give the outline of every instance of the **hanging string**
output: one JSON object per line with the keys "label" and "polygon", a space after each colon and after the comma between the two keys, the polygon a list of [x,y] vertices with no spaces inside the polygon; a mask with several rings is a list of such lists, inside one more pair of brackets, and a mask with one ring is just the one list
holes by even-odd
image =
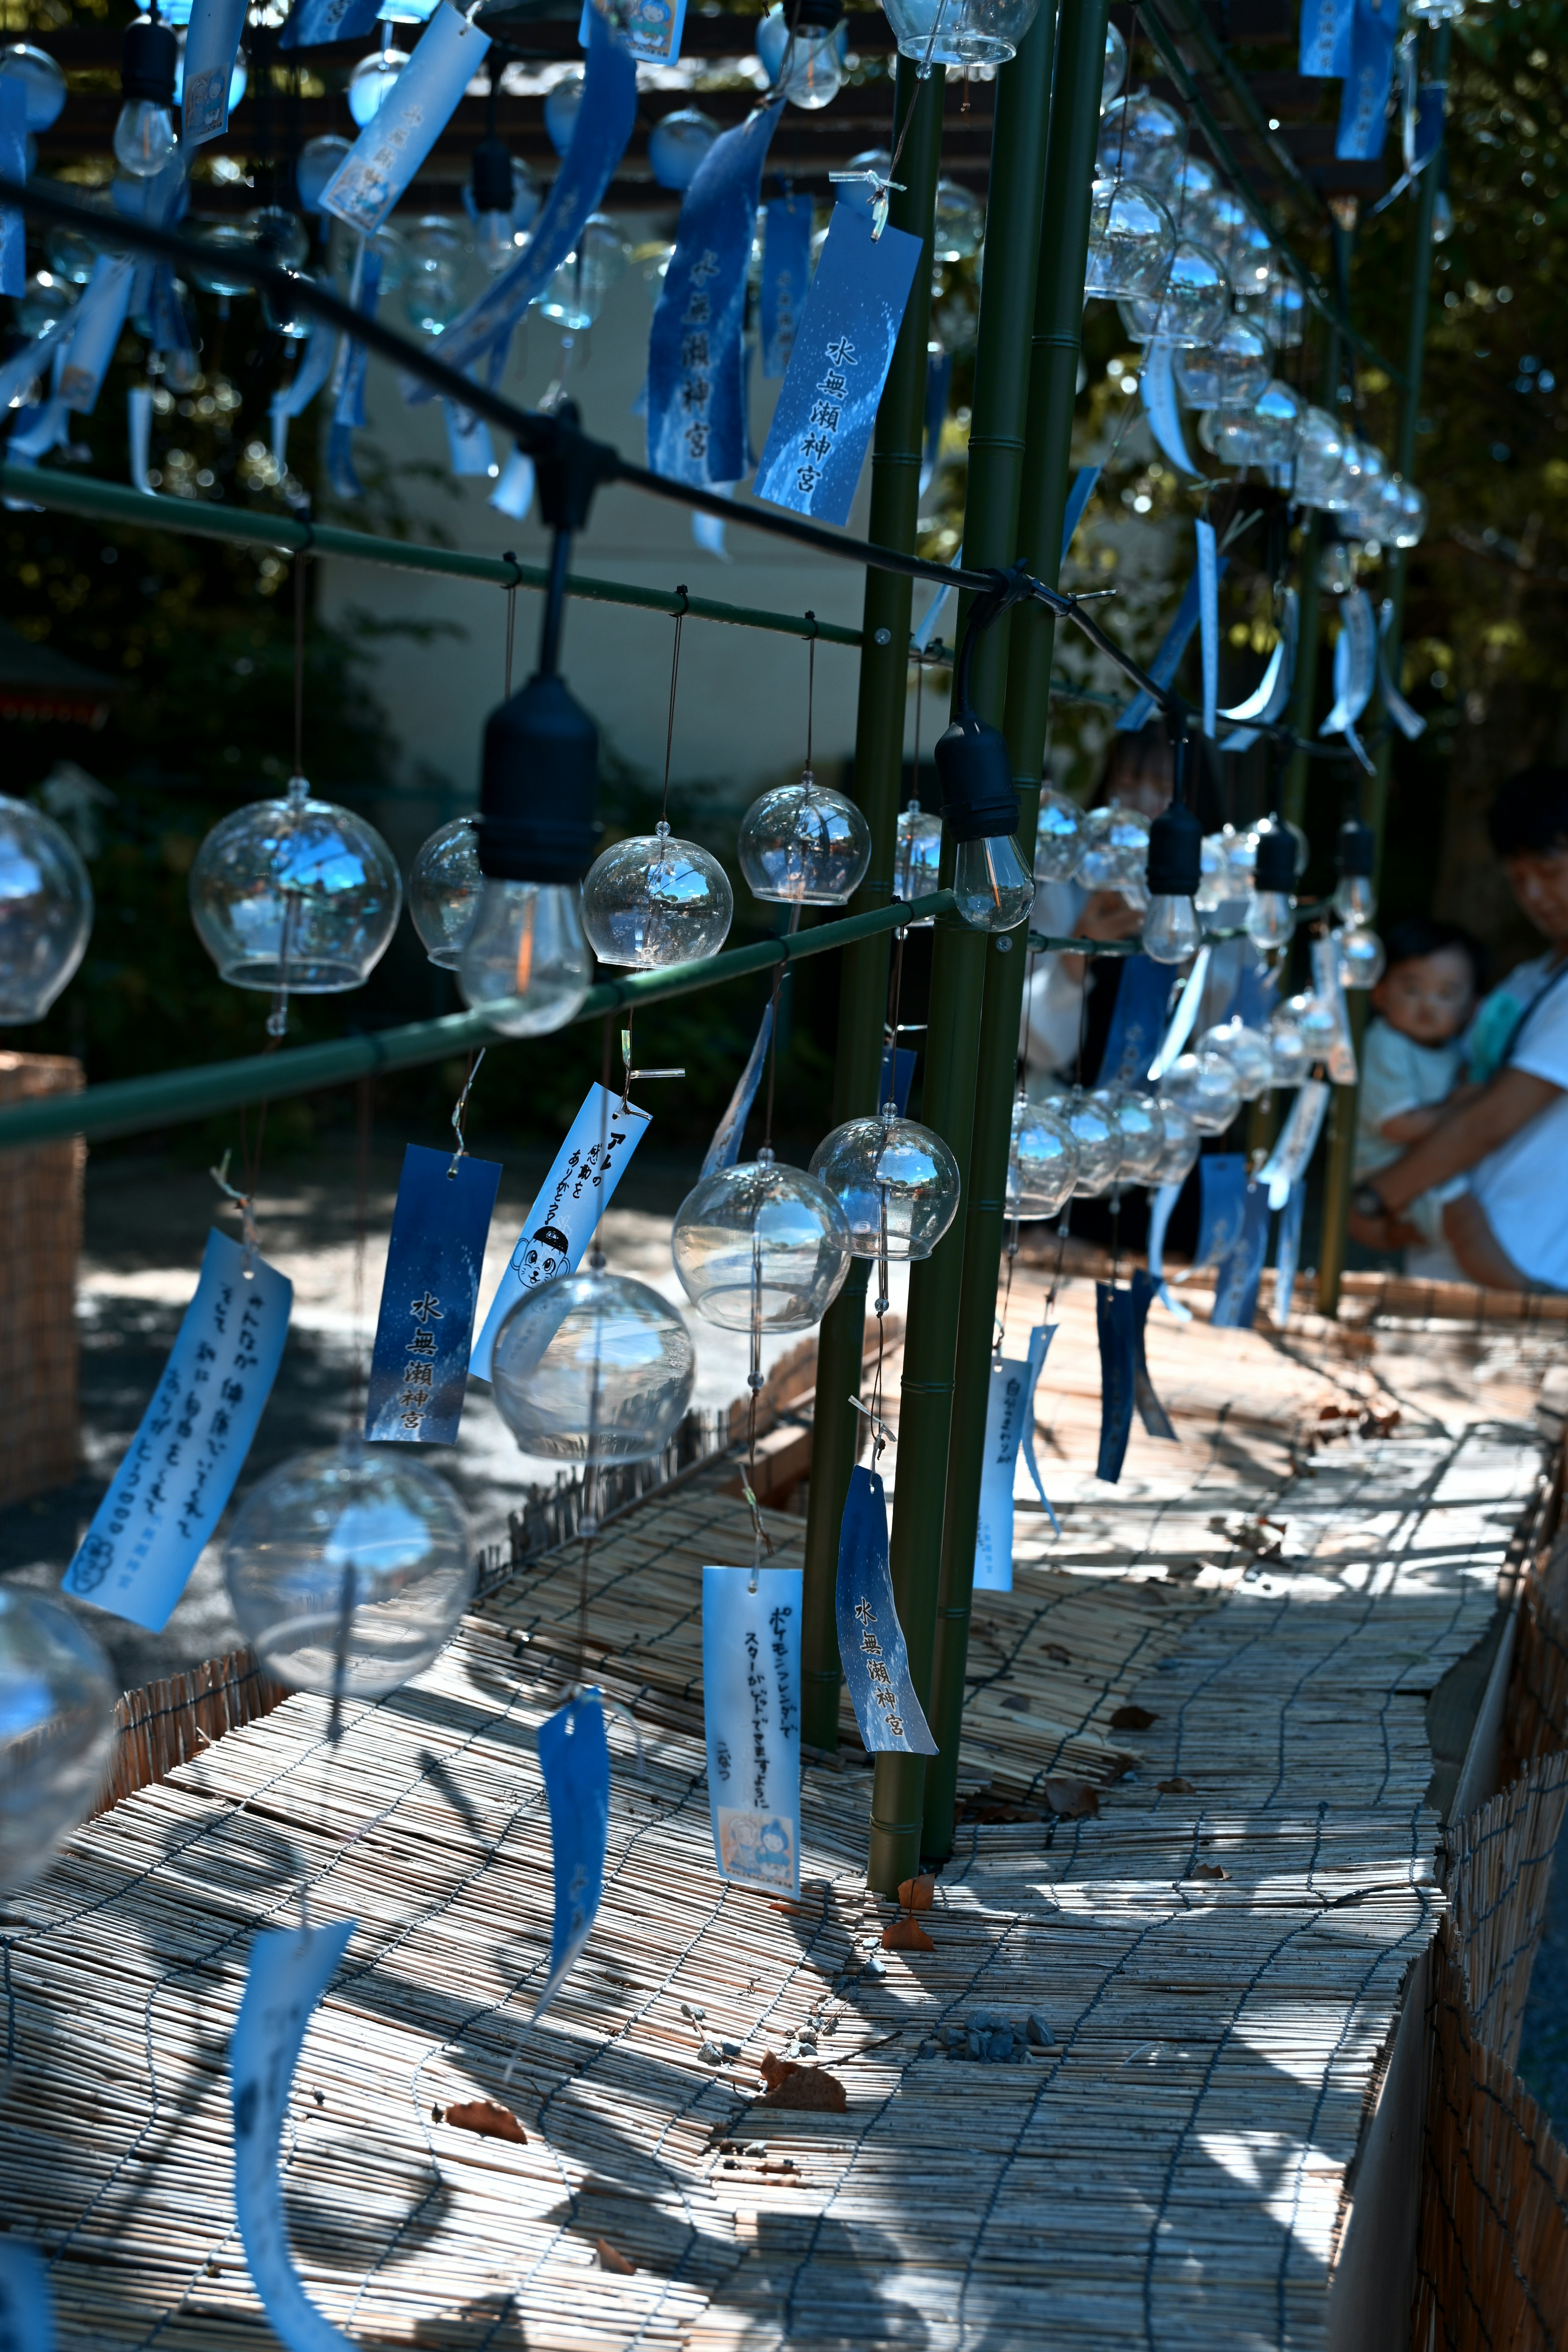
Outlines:
{"label": "hanging string", "polygon": [[374,1079],[365,1076],[356,1084],[355,1218],[352,1300],[353,1364],[349,1402],[349,1421],[351,1432],[363,1417],[363,1402],[366,1375],[364,1317],[364,1281]]}
{"label": "hanging string", "polygon": [[[504,665],[504,698],[510,700],[511,694],[517,585],[515,578],[506,590],[506,623]],[[515,566],[518,559],[510,551],[503,551],[503,560]]]}
{"label": "hanging string", "polygon": [[293,719],[293,776],[302,776],[304,772],[303,752],[304,666],[307,553],[302,551],[296,554],[294,568]]}
{"label": "hanging string", "polygon": [[661,826],[667,826],[674,723],[684,618],[689,608],[687,586],[679,583],[676,592],[681,602],[680,609],[674,616],[675,622],[667,729],[667,740],[660,821]]}
{"label": "hanging string", "polygon": [[255,1277],[255,1260],[260,1251],[254,1212],[254,1195],[248,1181],[242,1178],[245,1189],[237,1188],[227,1180],[232,1152],[226,1149],[221,1163],[208,1171],[216,1185],[240,1210],[245,1256],[242,1278],[251,1282]]}
{"label": "hanging string", "polygon": [[808,688],[806,723],[806,744],[805,768],[805,779],[808,783],[814,780],[813,762],[813,737],[815,676],[815,656],[817,638],[817,625],[815,612],[808,610],[804,616],[813,625],[808,646]]}
{"label": "hanging string", "polygon": [[468,1154],[463,1122],[471,1089],[488,1048],[480,1048],[477,1055],[470,1052],[468,1069],[464,1083],[452,1112],[450,1123],[456,1139],[456,1146],[451,1162],[447,1172],[448,1180],[455,1180],[459,1160]]}

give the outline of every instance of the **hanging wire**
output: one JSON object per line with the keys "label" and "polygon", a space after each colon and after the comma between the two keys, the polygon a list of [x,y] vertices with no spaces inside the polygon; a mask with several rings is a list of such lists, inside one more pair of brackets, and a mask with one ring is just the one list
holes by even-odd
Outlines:
{"label": "hanging wire", "polygon": [[364,1324],[364,1283],[374,1081],[371,1076],[360,1078],[356,1087],[356,1139],[354,1244],[353,1266],[353,1368],[349,1402],[350,1429],[361,1419],[367,1370]]}
{"label": "hanging wire", "polygon": [[667,740],[660,820],[661,824],[667,824],[674,724],[684,618],[689,608],[689,593],[685,584],[678,584],[676,593],[681,600],[681,608],[675,615],[667,732]]}
{"label": "hanging wire", "polygon": [[448,1180],[456,1180],[459,1160],[468,1154],[463,1122],[471,1089],[489,1048],[480,1048],[477,1055],[470,1053],[465,1080],[453,1109],[450,1122],[456,1139],[456,1145],[451,1162],[447,1172]]}
{"label": "hanging wire", "polygon": [[306,566],[309,557],[304,550],[295,556],[294,570],[293,714],[293,775],[301,777],[304,772],[303,752],[304,663],[306,602]]}
{"label": "hanging wire", "polygon": [[804,616],[811,625],[811,635],[808,641],[808,684],[805,780],[809,782],[813,780],[813,735],[815,684],[815,657],[817,636],[817,625],[815,612],[807,610]]}

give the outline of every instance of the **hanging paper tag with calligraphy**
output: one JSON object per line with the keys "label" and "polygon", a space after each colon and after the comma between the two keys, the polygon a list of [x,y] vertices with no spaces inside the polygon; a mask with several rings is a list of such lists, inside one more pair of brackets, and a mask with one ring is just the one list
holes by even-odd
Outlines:
{"label": "hanging paper tag with calligraphy", "polygon": [[1310,957],[1314,993],[1333,1010],[1336,1024],[1335,1039],[1323,1059],[1330,1078],[1334,1085],[1353,1086],[1358,1082],[1358,1069],[1344,989],[1340,975],[1338,944],[1332,935],[1310,940]]}
{"label": "hanging paper tag with calligraphy", "polygon": [[276,1376],[286,1337],[292,1297],[291,1283],[253,1253],[247,1280],[245,1250],[215,1229],[209,1233],[198,1285],[152,1402],[62,1581],[65,1592],[156,1633],[163,1630],[229,1499]]}
{"label": "hanging paper tag with calligraphy", "polygon": [[54,2333],[47,2273],[43,2261],[31,2246],[6,2236],[0,2239],[0,2352],[54,2352]]}
{"label": "hanging paper tag with calligraphy", "polygon": [[1026,1361],[1027,1378],[1022,1417],[1022,1444],[1026,1463],[1040,1502],[1050,1519],[1054,1533],[1060,1537],[1060,1525],[1046,1491],[1037,1458],[1035,1402],[1038,1381],[1057,1328],[1053,1323],[1031,1328]]}
{"label": "hanging paper tag with calligraphy", "polygon": [[800,1876],[800,1775],[802,1570],[708,1565],[702,1570],[703,1698],[712,1832],[719,1876],[738,1884],[798,1895]]}
{"label": "hanging paper tag with calligraphy", "polygon": [[1394,609],[1393,600],[1384,598],[1381,606],[1379,624],[1379,677],[1385,711],[1407,740],[1415,740],[1425,733],[1426,722],[1407,702],[1395,681],[1393,672],[1393,655],[1398,651],[1393,634]]}
{"label": "hanging paper tag with calligraphy", "polygon": [[810,279],[810,248],[813,232],[813,204],[808,196],[793,194],[770,201],[766,207],[760,320],[763,375],[770,381],[785,376]]}
{"label": "hanging paper tag with calligraphy", "polygon": [[990,1366],[984,1460],[973,1578],[974,1590],[1010,1591],[1013,1586],[1014,1486],[1016,1462],[1033,1389],[1029,1362],[1023,1360],[993,1359]]}
{"label": "hanging paper tag with calligraphy", "polygon": [[751,463],[745,415],[742,336],[747,276],[763,165],[784,102],[777,99],[716,139],[703,158],[683,199],[675,245],[656,307],[649,342],[647,384],[647,444],[648,467],[662,476],[706,488],[732,485],[743,478]]}
{"label": "hanging paper tag with calligraphy", "polygon": [[1135,1381],[1135,1318],[1131,1291],[1096,1283],[1097,1328],[1101,1368],[1101,1422],[1096,1475],[1105,1483],[1120,1481],[1131,1427]]}
{"label": "hanging paper tag with calligraphy", "polygon": [[699,1173],[703,1180],[720,1169],[733,1166],[738,1160],[745,1126],[759,1087],[773,1027],[773,1008],[771,999],[763,1014],[757,1038],[741,1074],[730,1101],[716,1130]]}
{"label": "hanging paper tag with calligraphy", "polygon": [[279,2166],[281,2137],[302,2043],[315,2009],[341,1961],[356,1924],[352,1919],[323,1927],[264,1932],[256,1937],[229,2053],[235,2150],[234,2200],[250,2276],[275,2335],[289,2352],[354,2352],[353,2342],[327,2321],[307,2296],[289,2244],[283,2208]]}
{"label": "hanging paper tag with calligraphy", "polygon": [[1157,1082],[1183,1051],[1196,1022],[1207,982],[1212,952],[1210,944],[1200,946],[1159,1049],[1146,1074],[1152,1082]]}
{"label": "hanging paper tag with calligraphy", "polygon": [[407,188],[456,109],[468,84],[490,47],[489,36],[447,0],[440,0],[421,34],[411,58],[322,193],[321,208],[364,236],[374,236]]}
{"label": "hanging paper tag with calligraphy", "polygon": [[1261,1183],[1247,1187],[1242,1234],[1229,1253],[1221,1261],[1217,1275],[1212,1324],[1215,1327],[1250,1328],[1255,1319],[1259,1284],[1267,1250],[1269,1217],[1268,1196]]}
{"label": "hanging paper tag with calligraphy", "polygon": [[1318,1139],[1330,1097],[1330,1087],[1323,1081],[1309,1079],[1300,1087],[1275,1145],[1258,1179],[1267,1192],[1270,1209],[1283,1210],[1294,1192],[1299,1189]]}
{"label": "hanging paper tag with calligraphy", "polygon": [[270,398],[271,455],[280,472],[286,466],[289,421],[298,417],[324,387],[331,373],[336,347],[336,332],[320,319],[313,323],[290,383]]}
{"label": "hanging paper tag with calligraphy", "polygon": [[1277,1230],[1275,1289],[1273,1320],[1277,1328],[1284,1329],[1291,1311],[1298,1269],[1306,1198],[1305,1184],[1294,1187],[1280,1213]]}
{"label": "hanging paper tag with calligraphy", "polygon": [[1350,72],[1355,0],[1303,0],[1300,25],[1299,71],[1302,77],[1342,79]]}
{"label": "hanging paper tag with calligraphy", "polygon": [[1382,155],[1386,138],[1387,109],[1399,16],[1399,0],[1355,0],[1348,67],[1344,72],[1335,147],[1336,160],[1375,161]]}
{"label": "hanging paper tag with calligraphy", "polygon": [[1159,1047],[1173,984],[1172,968],[1142,953],[1120,960],[1120,972],[1110,1022],[1095,1084],[1101,1087],[1138,1086]]}
{"label": "hanging paper tag with calligraphy", "polygon": [[[352,461],[353,433],[365,423],[364,388],[368,366],[368,346],[345,335],[339,338],[329,390],[331,407],[326,462],[334,491],[342,498],[356,499],[363,494]],[[353,307],[365,317],[375,317],[383,271],[383,255],[375,245],[360,244],[351,293]]]}
{"label": "hanging paper tag with calligraphy", "polygon": [[221,135],[227,130],[232,74],[245,21],[247,0],[194,0],[185,40],[182,92],[182,145],[193,146]]}
{"label": "hanging paper tag with calligraphy", "polygon": [[836,205],[752,488],[759,499],[839,526],[847,520],[917,267],[923,252],[921,239],[889,226],[875,242],[868,214],[841,202]]}
{"label": "hanging paper tag with calligraphy", "polygon": [[595,1689],[570,1700],[539,1727],[538,1750],[549,1803],[553,1876],[553,1913],[549,1975],[531,2015],[538,2022],[590,1935],[601,1898],[608,1834],[609,1761],[601,1696]]}
{"label": "hanging paper tag with calligraphy", "polygon": [[533,1203],[475,1344],[469,1368],[474,1376],[489,1380],[492,1348],[502,1320],[522,1296],[562,1273],[575,1270],[637,1146],[650,1123],[650,1115],[629,1103],[623,1108],[620,1095],[596,1084],[591,1087]]}
{"label": "hanging paper tag with calligraphy", "polygon": [[501,1171],[500,1164],[409,1144],[405,1152],[395,1212],[369,1381],[364,1433],[369,1440],[452,1444],[458,1440],[486,1242]]}
{"label": "hanging paper tag with calligraphy", "polygon": [[451,470],[456,478],[490,478],[498,474],[489,431],[485,420],[451,400],[443,400]]}
{"label": "hanging paper tag with calligraphy", "polygon": [[293,0],[279,37],[279,46],[286,49],[302,48],[363,37],[370,33],[380,13],[381,0]]}
{"label": "hanging paper tag with calligraphy", "polygon": [[877,1474],[859,1465],[852,1468],[841,1527],[836,1592],[837,1630],[846,1681],[864,1746],[868,1753],[895,1752],[931,1755],[938,1752],[910,1680],[906,1644],[897,1614],[890,1575],[884,1483]]}
{"label": "hanging paper tag with calligraphy", "polygon": [[1142,1268],[1132,1269],[1131,1290],[1133,1312],[1134,1350],[1133,1373],[1134,1401],[1144,1429],[1151,1437],[1176,1443],[1175,1431],[1152,1386],[1146,1358],[1146,1325],[1150,1307],[1163,1287],[1159,1276]]}

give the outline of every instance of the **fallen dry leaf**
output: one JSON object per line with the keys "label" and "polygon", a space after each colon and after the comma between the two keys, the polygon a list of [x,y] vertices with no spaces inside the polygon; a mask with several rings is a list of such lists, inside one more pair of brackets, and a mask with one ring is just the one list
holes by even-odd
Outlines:
{"label": "fallen dry leaf", "polygon": [[933,1940],[912,1916],[904,1916],[890,1923],[883,1931],[881,1944],[885,1949],[931,1951],[936,1948]]}
{"label": "fallen dry leaf", "polygon": [[1160,1792],[1169,1794],[1194,1793],[1194,1785],[1187,1779],[1179,1776],[1161,1780],[1156,1784]]}
{"label": "fallen dry leaf", "polygon": [[1216,1863],[1204,1863],[1195,1865],[1186,1875],[1191,1879],[1215,1880],[1227,1880],[1231,1874]]}
{"label": "fallen dry leaf", "polygon": [[1098,1794],[1093,1786],[1086,1781],[1047,1777],[1044,1783],[1045,1800],[1051,1811],[1064,1818],[1080,1818],[1097,1815],[1100,1811]]}
{"label": "fallen dry leaf", "polygon": [[929,1874],[910,1878],[901,1883],[898,1889],[898,1900],[906,1911],[928,1911],[932,1906],[935,1881],[934,1874]]}
{"label": "fallen dry leaf", "polygon": [[601,2268],[613,2273],[629,2275],[635,2273],[637,2265],[624,2255],[602,2236],[595,2239],[595,2247]]}
{"label": "fallen dry leaf", "polygon": [[1157,1715],[1133,1704],[1126,1704],[1115,1709],[1110,1719],[1110,1727],[1117,1729],[1142,1730],[1150,1727],[1159,1719]]}
{"label": "fallen dry leaf", "polygon": [[1042,1655],[1055,1663],[1065,1665],[1070,1664],[1071,1661],[1069,1653],[1058,1644],[1047,1642],[1043,1647]]}
{"label": "fallen dry leaf", "polygon": [[758,2103],[784,2110],[847,2112],[847,2095],[841,2083],[825,2070],[780,2060],[769,2052],[762,2059],[761,2073],[771,2087]]}
{"label": "fallen dry leaf", "polygon": [[522,2126],[512,2113],[498,2104],[483,2099],[451,2105],[445,2112],[445,2121],[457,2127],[521,2145],[527,2145],[527,2137]]}

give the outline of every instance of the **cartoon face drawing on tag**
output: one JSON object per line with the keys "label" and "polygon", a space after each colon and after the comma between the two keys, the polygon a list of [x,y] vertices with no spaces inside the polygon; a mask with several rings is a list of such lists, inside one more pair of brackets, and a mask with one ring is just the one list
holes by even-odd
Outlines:
{"label": "cartoon face drawing on tag", "polygon": [[522,1285],[531,1287],[551,1280],[567,1269],[570,1255],[570,1242],[560,1230],[546,1224],[524,1238],[513,1261],[514,1270]]}

